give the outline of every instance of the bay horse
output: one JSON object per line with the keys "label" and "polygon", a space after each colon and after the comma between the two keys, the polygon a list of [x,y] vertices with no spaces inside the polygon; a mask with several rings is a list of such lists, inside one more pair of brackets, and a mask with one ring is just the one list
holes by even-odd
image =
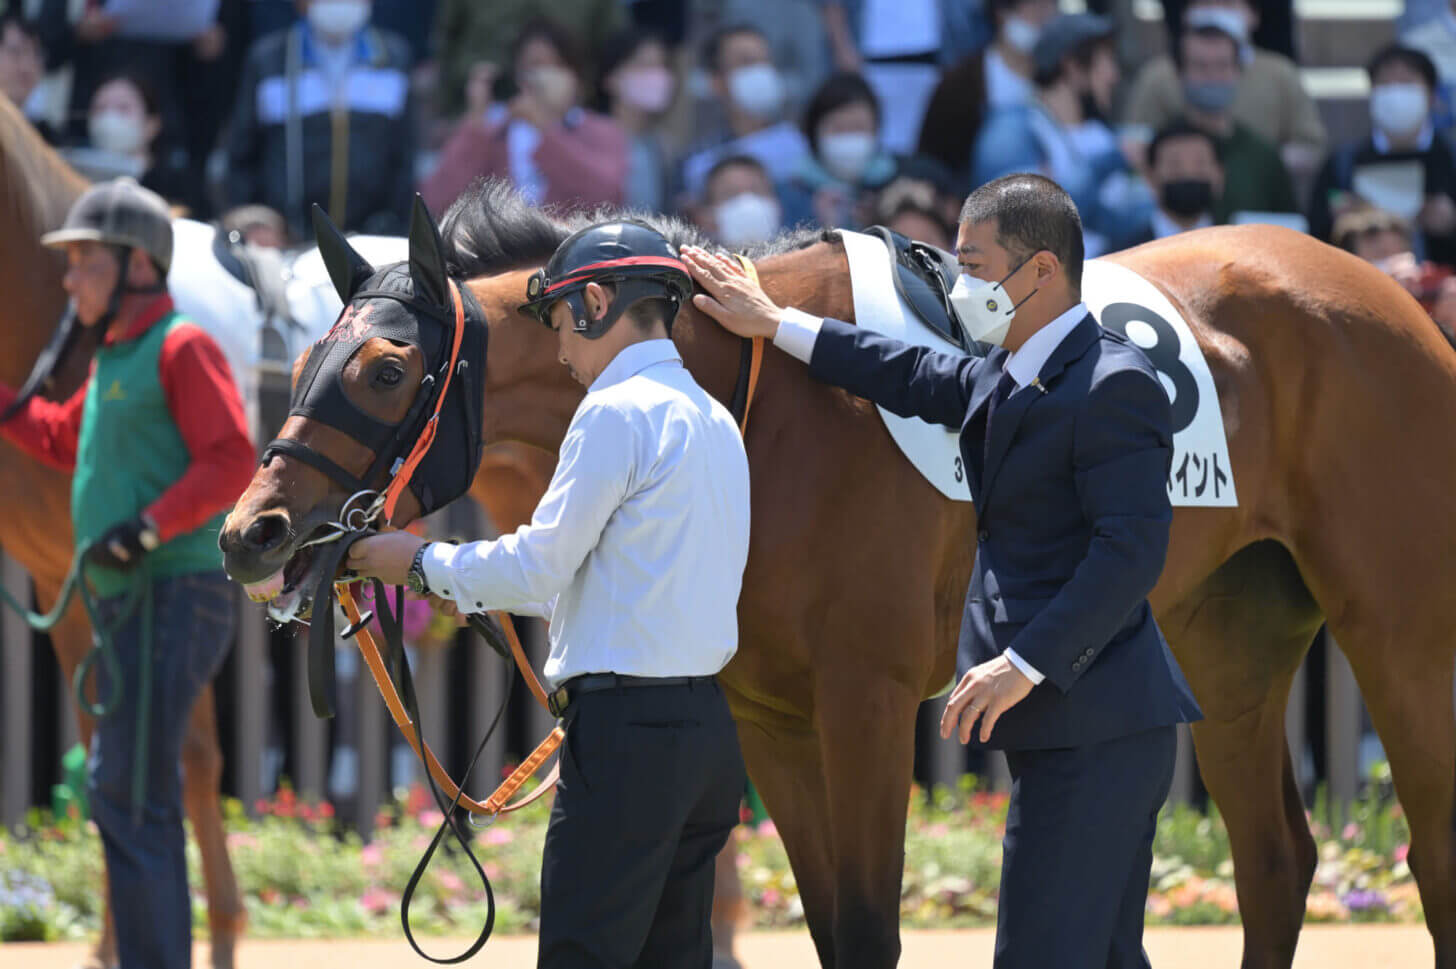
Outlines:
{"label": "bay horse", "polygon": [[[1456,453],[1447,444],[1443,417],[1456,411],[1456,356],[1414,300],[1378,269],[1306,236],[1269,226],[1240,226],[1192,232],[1107,257],[1152,281],[1186,318],[1213,372],[1237,480],[1237,508],[1175,508],[1166,567],[1150,601],[1206,716],[1193,730],[1203,778],[1228,825],[1243,925],[1245,969],[1291,966],[1316,860],[1285,737],[1283,713],[1292,680],[1322,621],[1348,655],[1386,750],[1412,834],[1409,852],[1440,969],[1456,969],[1456,721],[1453,717],[1456,599],[1443,593],[1456,577],[1456,518],[1446,511],[1456,487]],[[751,470],[752,540],[739,608],[740,650],[723,673],[750,775],[783,836],[821,965],[887,968],[899,959],[899,906],[917,705],[949,682],[977,530],[973,506],[947,500],[902,457],[872,404],[809,378],[802,364],[771,348],[765,355],[745,441]],[[583,392],[558,362],[555,335],[519,311],[528,278],[588,216],[561,217],[535,209],[504,183],[486,181],[456,202],[441,225],[451,275],[469,285],[489,321],[484,438],[555,451]],[[250,583],[294,564],[303,528],[347,497],[320,473],[283,455],[262,466],[223,529],[228,573]],[[853,321],[853,305],[845,249],[835,237],[799,233],[750,252],[767,293],[779,304]],[[674,326],[674,339],[697,382],[726,402],[739,376],[741,342],[687,306]],[[378,339],[365,343],[343,376],[353,402],[380,420],[410,401],[383,402],[367,375],[388,357],[419,377],[418,353]],[[283,431],[359,475],[373,457],[361,444],[305,418],[290,418]],[[713,246],[680,221],[649,218],[675,244]]]}

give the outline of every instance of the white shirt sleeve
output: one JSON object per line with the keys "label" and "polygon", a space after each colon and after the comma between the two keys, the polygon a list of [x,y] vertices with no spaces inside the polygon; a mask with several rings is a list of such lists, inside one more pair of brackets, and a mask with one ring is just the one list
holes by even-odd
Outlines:
{"label": "white shirt sleeve", "polygon": [[809,363],[812,356],[813,349],[823,323],[822,318],[812,316],[794,308],[789,308],[784,311],[784,315],[775,334],[773,341],[777,347],[805,363]]}
{"label": "white shirt sleeve", "polygon": [[1003,654],[1013,665],[1035,685],[1039,685],[1046,677],[1012,649],[1008,647]]}
{"label": "white shirt sleeve", "polygon": [[547,615],[600,537],[603,529],[629,492],[634,476],[636,437],[628,415],[606,404],[584,408],[574,419],[563,441],[555,474],[530,523],[496,540],[457,545],[435,544],[428,549],[422,564],[430,591],[455,602],[464,613],[498,610]]}

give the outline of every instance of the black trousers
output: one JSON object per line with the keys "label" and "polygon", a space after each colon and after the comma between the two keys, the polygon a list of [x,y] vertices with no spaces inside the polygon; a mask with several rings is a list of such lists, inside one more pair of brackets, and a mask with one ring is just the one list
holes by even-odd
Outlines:
{"label": "black trousers", "polygon": [[574,699],[566,712],[566,739],[561,749],[561,773],[544,847],[538,966],[542,969],[709,969],[712,959],[711,919],[715,860],[737,822],[745,775],[736,731],[720,686],[711,681],[689,685],[633,687],[586,694]]}
{"label": "black trousers", "polygon": [[1006,752],[1013,783],[1003,850],[1003,863],[994,966],[999,969],[1147,969],[1149,964],[1141,944],[1157,815],[1170,789],[1176,752],[1176,730],[1170,726],[1079,748]]}

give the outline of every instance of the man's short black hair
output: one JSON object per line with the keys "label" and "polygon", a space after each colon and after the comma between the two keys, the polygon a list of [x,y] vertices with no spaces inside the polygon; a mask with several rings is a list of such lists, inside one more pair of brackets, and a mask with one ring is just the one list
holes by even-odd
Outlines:
{"label": "man's short black hair", "polygon": [[1010,253],[1012,264],[1020,263],[1043,249],[1053,253],[1063,265],[1074,292],[1080,292],[1084,253],[1083,228],[1076,205],[1067,193],[1054,181],[1039,174],[1017,173],[998,178],[979,187],[968,196],[961,211],[960,222],[978,224],[994,220],[997,228],[996,242]]}
{"label": "man's short black hair", "polygon": [[1420,74],[1428,90],[1434,92],[1438,87],[1438,72],[1431,58],[1421,50],[1399,44],[1390,44],[1375,53],[1367,65],[1367,72],[1371,83],[1374,84],[1376,76],[1382,69],[1391,64],[1403,64]]}
{"label": "man's short black hair", "polygon": [[44,47],[38,23],[22,15],[18,2],[0,16],[0,42],[4,39],[7,32],[13,27],[38,47]]}
{"label": "man's short black hair", "polygon": [[708,187],[722,171],[735,167],[744,167],[751,168],[763,174],[764,178],[772,185],[773,179],[767,168],[762,161],[751,155],[740,153],[727,155],[717,160],[709,169],[703,179],[703,193],[706,197]]}
{"label": "man's short black hair", "polygon": [[868,83],[860,74],[852,72],[837,72],[826,79],[815,92],[805,110],[802,129],[813,151],[819,151],[818,128],[827,115],[849,105],[861,103],[868,105],[873,114],[877,129],[880,123],[882,111],[879,99]]}
{"label": "man's short black hair", "polygon": [[1235,66],[1239,72],[1243,73],[1243,63],[1241,57],[1241,43],[1239,39],[1219,26],[1207,24],[1200,26],[1186,28],[1173,46],[1172,55],[1176,68],[1181,72],[1184,67],[1184,59],[1183,44],[1187,37],[1194,36],[1203,39],[1216,38],[1226,40],[1231,49]]}
{"label": "man's short black hair", "polygon": [[1194,125],[1186,119],[1178,118],[1157,131],[1147,149],[1147,164],[1150,169],[1156,167],[1159,152],[1169,141],[1179,138],[1192,137],[1202,139],[1209,144],[1215,158],[1222,167],[1224,162],[1218,140],[1205,130]]}
{"label": "man's short black hair", "polygon": [[721,59],[727,39],[740,34],[752,34],[764,40],[768,44],[767,34],[759,27],[750,22],[742,21],[725,25],[714,31],[704,43],[700,60],[712,73],[721,73],[722,69]]}

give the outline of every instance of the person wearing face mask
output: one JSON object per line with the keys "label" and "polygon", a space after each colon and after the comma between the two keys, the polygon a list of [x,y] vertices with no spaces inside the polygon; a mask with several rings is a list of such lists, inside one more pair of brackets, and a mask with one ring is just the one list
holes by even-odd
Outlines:
{"label": "person wearing face mask", "polygon": [[1176,121],[1158,132],[1150,143],[1147,154],[1148,179],[1158,201],[1144,232],[1128,244],[1134,245],[1214,224],[1212,212],[1223,190],[1224,174],[1215,140],[1205,132],[1184,121]]}
{"label": "person wearing face mask", "polygon": [[1225,171],[1225,189],[1214,210],[1215,222],[1227,222],[1237,212],[1299,212],[1291,177],[1276,148],[1238,120],[1232,111],[1242,70],[1240,38],[1220,26],[1190,27],[1180,39],[1177,61],[1186,106],[1185,119],[1215,138]]}
{"label": "person wearing face mask", "polygon": [[1413,48],[1393,44],[1376,53],[1367,67],[1371,83],[1369,135],[1338,147],[1322,167],[1312,193],[1309,216],[1311,232],[1327,240],[1333,240],[1333,224],[1341,214],[1363,204],[1375,204],[1408,220],[1416,230],[1412,244],[1417,257],[1456,267],[1456,152],[1447,138],[1435,130],[1432,113],[1437,87],[1437,69],[1429,57]]}
{"label": "person wearing face mask", "polygon": [[195,213],[201,193],[198,181],[189,168],[184,151],[164,143],[157,96],[143,76],[123,73],[103,79],[92,97],[88,114],[86,144],[62,148],[63,155],[81,172],[94,180],[124,175],[137,179],[141,184],[173,204]]}
{"label": "person wearing face mask", "polygon": [[492,104],[483,117],[465,118],[443,148],[437,167],[421,184],[420,193],[435,212],[442,212],[479,176],[509,178],[530,202],[580,208],[623,201],[629,166],[628,135],[613,119],[580,107],[582,84],[574,65],[582,63],[575,35],[559,24],[543,17],[529,23],[513,45],[506,86],[515,90],[507,101]]}
{"label": "person wearing face mask", "polygon": [[704,195],[695,208],[695,222],[717,241],[730,248],[739,249],[769,241],[779,232],[783,224],[782,206],[768,173],[758,160],[749,156],[730,156],[719,161],[708,175]]}
{"label": "person wearing face mask", "polygon": [[318,203],[343,231],[402,235],[413,192],[414,124],[409,95],[410,47],[400,36],[371,26],[370,0],[298,0],[304,16],[298,24],[255,41],[246,56],[233,115],[222,142],[226,163],[223,192],[225,207],[262,203],[284,214],[294,239],[312,239],[311,204]]}
{"label": "person wearing face mask", "polygon": [[825,227],[860,228],[865,195],[889,182],[897,172],[897,161],[882,146],[878,136],[881,107],[871,87],[858,74],[842,73],[829,77],[815,94],[806,111],[803,128],[813,153],[802,161],[799,170],[778,190],[784,204],[784,221],[788,224],[807,224]]}
{"label": "person wearing face mask", "polygon": [[[1181,28],[1216,26],[1238,37],[1242,66],[1231,111],[1234,118],[1277,148],[1290,171],[1310,175],[1328,151],[1328,134],[1313,98],[1305,91],[1297,63],[1284,55],[1253,44],[1252,37],[1260,22],[1260,5],[1250,0],[1195,0],[1182,16]],[[1160,55],[1148,61],[1138,73],[1126,101],[1124,121],[1152,133],[1180,117],[1188,108],[1173,56]],[[1174,34],[1174,45],[1183,33]]]}
{"label": "person wearing face mask", "polygon": [[808,366],[808,375],[900,414],[957,431],[979,528],[957,654],[958,680],[941,721],[941,737],[1005,752],[1014,783],[1004,847],[995,959],[997,969],[1104,966],[1113,969],[1148,969],[1141,942],[1158,812],[1172,784],[1177,726],[1202,715],[1146,601],[1163,568],[1172,516],[1167,487],[1172,451],[1171,403],[1152,364],[1134,344],[1100,326],[1081,300],[1083,233],[1074,200],[1049,178],[1020,172],[982,185],[964,202],[956,244],[962,272],[950,300],[971,338],[993,345],[985,357],[930,350],[843,322],[776,305],[736,262],[689,247],[682,257],[701,289],[693,305],[737,336],[764,338]]}
{"label": "person wearing face mask", "polygon": [[666,205],[668,170],[666,154],[658,132],[659,123],[672,104],[677,92],[677,79],[670,65],[670,53],[661,36],[634,26],[610,37],[602,52],[600,69],[601,107],[629,137],[629,158],[623,202],[629,207],[645,211],[661,211]]}
{"label": "person wearing face mask", "polygon": [[1078,203],[1088,252],[1095,255],[1121,247],[1144,225],[1153,203],[1145,185],[1137,181],[1122,144],[1105,121],[1119,77],[1114,48],[1114,27],[1109,19],[1089,14],[1061,15],[1043,28],[1033,54],[1038,98],[1031,104],[1007,106],[992,112],[978,138],[972,165],[973,182],[981,184],[1013,172],[1038,171],[1062,185]]}
{"label": "person wearing face mask", "polygon": [[726,127],[702,131],[685,155],[675,183],[674,202],[684,208],[701,195],[708,173],[721,159],[742,154],[755,158],[766,168],[775,184],[789,179],[809,152],[808,142],[797,125],[783,118],[787,94],[782,76],[774,62],[768,40],[760,29],[750,24],[734,24],[721,29],[710,37],[703,48],[703,64],[711,70],[711,87],[720,113],[726,120]]}

